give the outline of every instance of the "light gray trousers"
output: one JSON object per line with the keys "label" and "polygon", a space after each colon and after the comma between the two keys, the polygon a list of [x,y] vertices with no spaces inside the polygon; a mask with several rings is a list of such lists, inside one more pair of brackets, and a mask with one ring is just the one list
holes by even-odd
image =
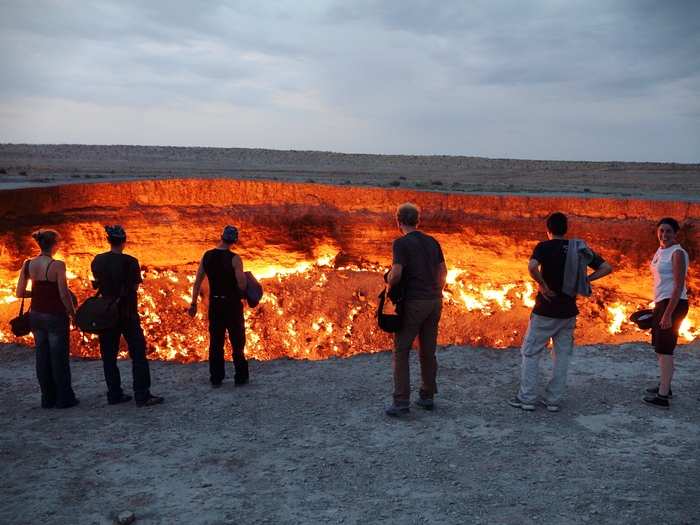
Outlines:
{"label": "light gray trousers", "polygon": [[576,322],[576,317],[561,319],[545,317],[532,313],[527,331],[521,347],[522,362],[521,373],[521,383],[518,395],[519,399],[524,402],[534,403],[538,398],[539,368],[540,358],[550,338],[553,340],[552,358],[553,362],[553,373],[545,392],[544,402],[558,405],[565,393],[568,368],[573,351],[573,339]]}

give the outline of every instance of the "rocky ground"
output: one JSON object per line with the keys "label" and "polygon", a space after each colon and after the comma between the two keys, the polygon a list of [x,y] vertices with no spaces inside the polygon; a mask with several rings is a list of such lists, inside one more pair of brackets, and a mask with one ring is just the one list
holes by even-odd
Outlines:
{"label": "rocky ground", "polygon": [[255,179],[410,188],[463,193],[560,194],[690,200],[700,200],[700,164],[563,161],[500,159],[459,156],[371,155],[307,151],[285,151],[258,149],[67,145],[24,145],[0,144],[0,189],[62,183],[81,183],[104,180],[128,180],[148,178],[180,178],[185,177]]}
{"label": "rocky ground", "polygon": [[[405,420],[388,419],[381,411],[390,391],[390,352],[317,362],[283,360],[252,363],[252,384],[239,389],[227,382],[219,391],[208,387],[206,363],[187,365],[169,362],[152,362],[153,392],[166,396],[166,404],[151,408],[106,405],[100,361],[72,360],[74,386],[81,406],[64,411],[40,409],[31,349],[8,345],[0,348],[2,438],[0,442],[0,522],[16,525],[48,523],[109,524],[120,511],[133,511],[139,524],[184,523],[418,523],[687,524],[700,522],[700,346],[696,343],[679,351],[672,410],[666,412],[640,403],[643,388],[655,382],[655,359],[646,344],[578,347],[571,371],[568,400],[561,413],[524,413],[505,404],[516,388],[519,365],[518,351],[455,347],[440,350],[438,407],[432,414],[415,408]],[[126,384],[130,383],[129,362],[120,364]]]}

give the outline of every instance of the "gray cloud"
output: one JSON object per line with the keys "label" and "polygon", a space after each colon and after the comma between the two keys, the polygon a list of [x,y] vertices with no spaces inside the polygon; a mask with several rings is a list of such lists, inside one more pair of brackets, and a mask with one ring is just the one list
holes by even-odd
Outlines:
{"label": "gray cloud", "polygon": [[4,79],[0,86],[1,141],[58,142],[131,142],[270,147],[375,152],[462,154],[504,157],[700,161],[700,3],[691,1],[553,2],[540,1],[474,2],[416,0],[399,2],[373,0],[313,2],[187,1],[16,2],[0,2],[0,62]]}

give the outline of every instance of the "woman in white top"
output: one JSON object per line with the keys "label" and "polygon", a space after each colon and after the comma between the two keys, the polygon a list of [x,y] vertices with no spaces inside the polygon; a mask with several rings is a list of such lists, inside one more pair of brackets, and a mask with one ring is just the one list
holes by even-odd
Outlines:
{"label": "woman in white top", "polygon": [[672,395],[670,386],[674,370],[673,353],[677,343],[679,328],[688,311],[686,281],[689,259],[687,252],[681,247],[677,240],[677,234],[680,228],[679,223],[673,218],[662,218],[657,225],[657,235],[660,245],[652,259],[651,266],[654,283],[654,299],[655,305],[652,332],[652,344],[657,354],[660,372],[660,380],[658,386],[647,389],[648,395],[643,398],[645,403],[662,408],[669,408],[669,399]]}

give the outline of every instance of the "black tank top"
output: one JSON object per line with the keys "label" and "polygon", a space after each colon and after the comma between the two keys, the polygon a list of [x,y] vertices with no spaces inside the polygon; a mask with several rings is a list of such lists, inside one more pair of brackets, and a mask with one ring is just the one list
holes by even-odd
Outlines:
{"label": "black tank top", "polygon": [[48,275],[49,269],[54,260],[51,260],[47,266],[44,280],[32,280],[32,286],[30,311],[49,314],[65,314],[66,311],[60,296],[57,282],[48,280]]}
{"label": "black tank top", "polygon": [[213,249],[206,252],[203,257],[203,266],[209,282],[210,292],[210,298],[234,300],[238,300],[242,299],[242,294],[237,283],[234,269],[232,263],[235,254],[229,250]]}

